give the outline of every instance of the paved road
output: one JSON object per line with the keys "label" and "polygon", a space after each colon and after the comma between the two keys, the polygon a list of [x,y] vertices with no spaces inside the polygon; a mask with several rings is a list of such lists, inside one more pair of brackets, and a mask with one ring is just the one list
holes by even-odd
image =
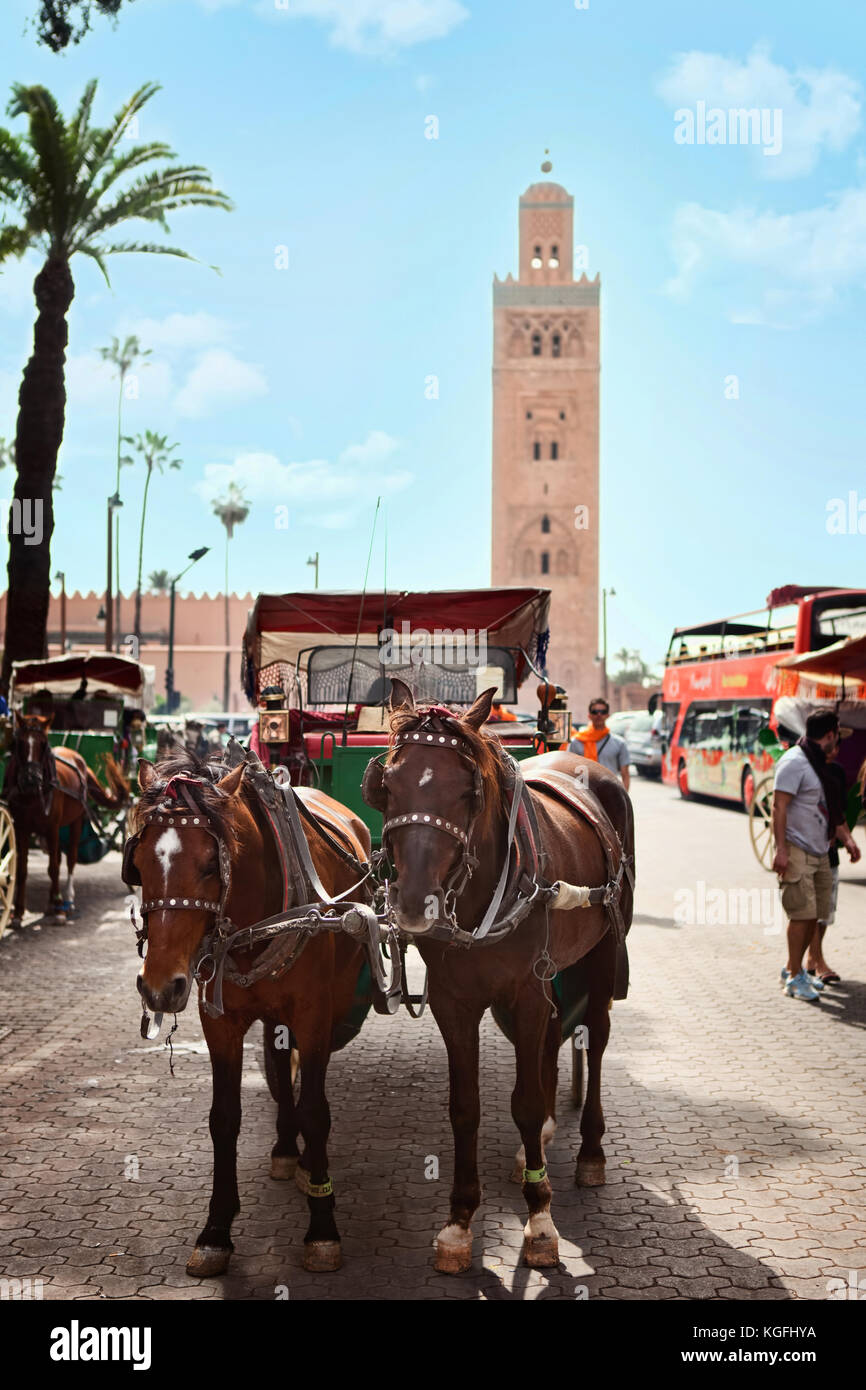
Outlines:
{"label": "paved road", "polygon": [[[830,959],[848,983],[817,1007],[784,998],[777,987],[784,939],[775,933],[769,880],[750,855],[745,817],[726,807],[682,802],[668,787],[636,782],[639,893],[631,940],[632,986],[629,1000],[616,1005],[605,1067],[608,1181],[605,1189],[577,1190],[571,1182],[579,1138],[563,1075],[558,1138],[549,1155],[563,1267],[551,1273],[530,1272],[518,1264],[524,1215],[520,1189],[507,1182],[517,1137],[509,1116],[512,1051],[490,1022],[483,1029],[481,1151],[485,1198],[477,1218],[473,1272],[457,1278],[433,1273],[431,1239],[446,1218],[451,1169],[444,1049],[432,1019],[370,1019],[358,1041],[333,1059],[329,1090],[334,1121],[331,1150],[346,1264],[338,1274],[309,1276],[300,1264],[307,1205],[295,1188],[266,1176],[275,1113],[259,1067],[257,1037],[249,1045],[239,1166],[242,1209],[234,1228],[236,1251],[228,1276],[206,1284],[187,1279],[183,1266],[205,1215],[210,1184],[209,1066],[196,1013],[181,1017],[172,1080],[164,1047],[138,1040],[137,961],[117,884],[118,856],[79,873],[80,921],[3,937],[0,948],[0,1094],[0,1277],[42,1278],[44,1298],[231,1299],[315,1298],[418,1299],[787,1299],[827,1297],[828,1281],[866,1272],[862,1079],[866,1057],[866,868],[843,868],[839,924],[833,928]],[[46,886],[38,858],[30,898]]]}

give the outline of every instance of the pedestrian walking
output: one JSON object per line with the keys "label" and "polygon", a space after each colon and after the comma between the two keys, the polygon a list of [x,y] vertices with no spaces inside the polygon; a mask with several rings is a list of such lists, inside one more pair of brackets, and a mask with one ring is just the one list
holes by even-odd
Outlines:
{"label": "pedestrian walking", "polygon": [[786,995],[808,1002],[817,1001],[825,982],[803,970],[803,957],[817,936],[820,945],[819,922],[828,923],[833,911],[833,876],[828,850],[838,839],[847,850],[853,864],[862,857],[847,825],[844,787],[828,760],[838,747],[840,736],[838,717],[832,708],[815,709],[807,718],[805,735],[781,757],[776,767],[773,807],[773,822],[776,850],[772,869],[779,877],[782,904],[788,918],[788,965],[780,972]]}
{"label": "pedestrian walking", "polygon": [[568,751],[578,754],[592,761],[597,761],[621,777],[625,789],[629,790],[630,778],[630,759],[627,745],[624,739],[611,732],[606,723],[609,710],[608,702],[601,697],[591,700],[589,707],[590,724],[577,731],[568,746]]}

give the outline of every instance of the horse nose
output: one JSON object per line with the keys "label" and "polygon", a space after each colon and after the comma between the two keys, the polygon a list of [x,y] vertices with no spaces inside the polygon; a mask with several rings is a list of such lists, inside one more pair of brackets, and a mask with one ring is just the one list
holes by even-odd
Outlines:
{"label": "horse nose", "polygon": [[172,1013],[181,1011],[185,1006],[189,986],[188,977],[183,974],[177,975],[159,990],[150,988],[141,973],[136,980],[138,990],[147,1005],[155,1012]]}

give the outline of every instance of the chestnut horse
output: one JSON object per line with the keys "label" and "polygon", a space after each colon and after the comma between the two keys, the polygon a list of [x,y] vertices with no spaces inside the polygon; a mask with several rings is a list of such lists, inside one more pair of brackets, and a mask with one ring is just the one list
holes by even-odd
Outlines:
{"label": "chestnut horse", "polygon": [[[327,1153],[331,1117],[324,1088],[334,1025],[350,1013],[364,949],[348,935],[327,932],[302,941],[298,932],[286,938],[286,961],[248,986],[224,978],[221,1013],[215,1013],[200,996],[200,1017],[211,1060],[213,1085],[210,1125],[214,1154],[213,1185],[208,1218],[187,1264],[188,1274],[204,1278],[225,1272],[232,1252],[231,1224],[240,1207],[237,1179],[237,1142],[241,1120],[241,1085],[244,1036],[255,1020],[264,1021],[278,1092],[277,1139],[271,1154],[270,1177],[284,1181],[294,1177],[308,1198],[310,1221],[304,1240],[304,1266],[309,1270],[339,1269],[342,1258]],[[147,950],[136,984],[144,1002],[155,1012],[182,1012],[206,950],[205,939],[218,915],[233,928],[249,927],[283,911],[283,877],[275,838],[257,794],[244,779],[244,762],[227,772],[183,749],[155,766],[142,758],[137,768],[142,795],[134,813],[123,867],[127,883],[141,883]],[[358,883],[358,865],[369,859],[370,837],[364,822],[322,792],[299,788],[296,793],[313,814],[303,826],[313,864],[326,891],[334,896]],[[242,973],[252,973],[262,954],[259,945],[231,951]],[[301,1057],[301,1089],[297,1108],[293,1096],[289,1030]],[[306,1146],[299,1166],[298,1130]],[[209,964],[200,977],[207,988]]]}
{"label": "chestnut horse", "polygon": [[[479,1118],[479,1024],[486,1009],[495,1005],[511,1013],[517,1074],[510,1107],[524,1146],[523,1191],[530,1216],[524,1230],[526,1263],[539,1268],[558,1263],[557,1232],[550,1214],[552,1190],[545,1168],[544,1143],[553,1140],[560,1027],[548,981],[555,972],[581,960],[588,989],[589,1087],[582,1114],[576,1180],[581,1186],[604,1183],[603,1118],[600,1087],[602,1058],[608,1039],[610,1001],[624,995],[627,963],[603,903],[560,911],[540,898],[510,933],[487,943],[441,944],[428,936],[445,906],[461,930],[472,933],[483,922],[503,870],[508,840],[509,763],[498,739],[481,729],[490,714],[493,690],[485,691],[462,718],[441,707],[417,711],[409,686],[393,680],[390,752],[384,768],[370,764],[364,793],[385,815],[385,834],[396,873],[393,911],[398,928],[413,938],[429,970],[429,1004],[442,1033],[448,1054],[455,1164],[449,1222],[437,1238],[436,1268],[444,1273],[465,1271],[472,1261],[471,1220],[481,1200],[477,1156]],[[602,843],[592,826],[548,789],[527,788],[537,823],[537,842],[545,882],[602,887],[610,879]],[[598,764],[561,751],[521,762],[524,777],[553,770],[587,786],[615,828],[628,867],[633,860],[632,804],[620,781]],[[625,930],[631,922],[632,885],[625,873],[619,901]]]}
{"label": "chestnut horse", "polygon": [[[106,809],[119,810],[129,799],[129,787],[117,763],[110,756],[106,760],[106,771],[112,790],[106,792],[78,752],[63,746],[52,747],[48,738],[49,717],[33,715],[17,717],[4,786],[4,794],[14,821],[17,847],[17,867],[12,926],[20,926],[25,912],[29,841],[32,834],[45,838],[47,846],[50,882],[48,911],[65,921],[64,902],[74,907],[73,875],[77,863],[79,843],[89,798]],[[59,890],[60,858],[59,833],[62,827],[69,827],[69,843],[66,853],[67,877],[64,895]]]}

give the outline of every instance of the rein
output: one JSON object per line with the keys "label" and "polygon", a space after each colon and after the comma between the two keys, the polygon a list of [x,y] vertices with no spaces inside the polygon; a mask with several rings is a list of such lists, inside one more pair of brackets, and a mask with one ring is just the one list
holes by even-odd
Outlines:
{"label": "rein", "polygon": [[[619,846],[618,861],[607,883],[594,888],[546,881],[542,872],[545,856],[539,849],[540,835],[534,804],[517,760],[502,749],[507,803],[506,835],[502,865],[494,892],[481,921],[471,932],[463,930],[456,919],[457,902],[479,862],[470,849],[473,832],[484,805],[482,779],[470,744],[431,721],[455,716],[440,705],[421,711],[419,725],[394,736],[394,750],[416,745],[432,750],[456,751],[473,767],[475,795],[474,806],[468,830],[422,809],[385,820],[382,841],[395,829],[416,825],[439,830],[456,838],[463,848],[461,860],[435,895],[439,903],[439,917],[420,937],[466,947],[499,942],[511,933],[536,905],[567,910],[576,907],[605,906],[618,933],[621,925],[619,902],[624,876],[633,884],[631,862]],[[576,807],[572,779],[555,773],[554,790]],[[394,885],[386,884],[386,904],[389,917],[399,892]],[[607,849],[598,815],[587,816]],[[571,798],[562,796],[564,782],[570,784]]]}
{"label": "rein", "polygon": [[[225,911],[231,887],[231,855],[217,823],[197,806],[191,788],[198,784],[215,788],[213,780],[191,774],[175,774],[160,791],[161,803],[143,815],[140,829],[126,841],[121,877],[130,888],[142,882],[133,858],[143,829],[152,824],[163,825],[179,834],[185,829],[202,829],[211,835],[217,843],[221,888],[219,900],[175,896],[150,899],[141,903],[141,927],[136,924],[134,908],[130,909],[140,957],[148,936],[147,916],[151,912],[199,910],[213,915],[214,921],[195,953],[192,973],[199,986],[200,1004],[212,1016],[223,1015],[223,980],[246,988],[265,978],[278,979],[296,961],[310,938],[323,931],[342,931],[365,943],[375,986],[374,1007],[378,1012],[393,1013],[401,1001],[402,969],[394,928],[387,926],[387,939],[391,942],[389,979],[380,955],[380,922],[369,904],[346,900],[372,876],[375,864],[362,864],[342,847],[304,806],[305,816],[326,843],[362,875],[355,883],[335,896],[327,892],[314,865],[299,816],[300,801],[290,788],[283,801],[289,845],[285,845],[258,787],[253,786],[271,830],[283,870],[284,902],[282,911],[246,927],[236,928]],[[291,851],[298,860],[303,888],[301,905],[289,906],[285,865]],[[261,957],[244,972],[237,968],[231,956],[238,951],[248,951],[265,944]]]}

